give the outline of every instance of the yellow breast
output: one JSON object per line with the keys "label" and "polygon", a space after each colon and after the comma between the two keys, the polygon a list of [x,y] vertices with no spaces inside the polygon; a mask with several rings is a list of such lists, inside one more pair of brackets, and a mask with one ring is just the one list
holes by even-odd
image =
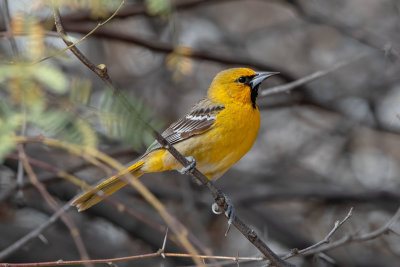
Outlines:
{"label": "yellow breast", "polygon": [[199,154],[196,158],[203,159],[198,165],[199,169],[208,177],[211,179],[216,179],[223,175],[228,169],[242,158],[250,149],[255,142],[260,125],[260,116],[258,108],[255,109],[248,105],[238,105],[237,103],[234,105],[226,105],[225,110],[221,112],[218,116],[215,124],[211,130],[205,134],[205,138],[210,141],[208,146],[207,144],[207,151],[198,151],[201,153],[192,152],[195,154]]}

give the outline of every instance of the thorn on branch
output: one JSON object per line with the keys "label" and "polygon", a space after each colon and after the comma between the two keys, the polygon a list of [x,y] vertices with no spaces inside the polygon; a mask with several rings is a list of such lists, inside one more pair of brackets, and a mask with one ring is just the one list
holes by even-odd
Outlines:
{"label": "thorn on branch", "polygon": [[166,258],[164,253],[165,251],[166,244],[167,240],[168,232],[168,228],[166,228],[166,231],[163,242],[162,247],[160,250],[160,254],[163,259],[165,259]]}

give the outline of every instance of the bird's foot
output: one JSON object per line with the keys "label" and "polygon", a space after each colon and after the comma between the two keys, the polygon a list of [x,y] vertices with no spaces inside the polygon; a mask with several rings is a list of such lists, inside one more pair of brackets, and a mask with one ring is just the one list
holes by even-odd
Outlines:
{"label": "bird's foot", "polygon": [[179,171],[181,174],[185,174],[192,173],[194,171],[196,164],[196,160],[191,156],[185,158],[191,163],[189,165],[183,168]]}
{"label": "bird's foot", "polygon": [[[225,233],[225,236],[227,236],[233,221],[235,217],[235,209],[229,197],[228,197],[224,194],[223,193],[226,205],[227,203],[227,208],[225,212],[225,215],[228,219],[228,225],[227,229]],[[221,214],[223,211],[219,206],[217,203],[213,203],[212,206],[212,210],[214,214]]]}

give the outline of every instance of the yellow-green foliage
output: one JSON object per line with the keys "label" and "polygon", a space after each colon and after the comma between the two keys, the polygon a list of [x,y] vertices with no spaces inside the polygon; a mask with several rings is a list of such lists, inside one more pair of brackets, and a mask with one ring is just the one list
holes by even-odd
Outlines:
{"label": "yellow-green foliage", "polygon": [[169,15],[171,11],[171,1],[169,0],[146,0],[147,12],[151,15],[156,16],[165,17]]}
{"label": "yellow-green foliage", "polygon": [[39,0],[41,1],[36,0],[35,7],[37,9],[48,8],[52,9],[53,5],[70,10],[77,11],[75,10],[85,11],[89,11],[92,17],[97,19],[98,18],[105,18],[110,15],[115,8],[120,4],[122,0]]}
{"label": "yellow-green foliage", "polygon": [[[28,133],[41,134],[46,136],[53,137],[84,146],[94,147],[98,146],[98,135],[93,126],[101,122],[105,126],[107,137],[122,139],[137,149],[142,147],[144,143],[150,143],[152,139],[151,135],[146,132],[140,120],[129,114],[106,90],[100,107],[94,106],[91,100],[92,86],[90,79],[79,78],[63,72],[57,64],[50,64],[49,60],[36,64],[32,63],[50,55],[46,54],[49,50],[45,40],[45,31],[38,19],[30,15],[20,13],[12,18],[10,30],[15,33],[17,41],[22,40],[14,57],[8,56],[9,60],[0,63],[0,161],[15,148],[15,142],[13,136],[21,134],[21,129],[26,128]],[[108,10],[120,1],[87,0],[80,3],[92,11]],[[146,122],[151,120],[153,114],[143,103],[135,99],[129,99]],[[72,8],[72,2],[59,0],[57,4]],[[52,8],[46,6],[50,1],[39,1],[43,8]],[[160,122],[156,122],[154,126],[160,126]]]}
{"label": "yellow-green foliage", "polygon": [[[165,124],[160,120],[154,119],[155,117],[153,111],[141,101],[133,97],[128,97],[126,101],[129,101],[136,111],[136,114],[133,114],[127,110],[113,94],[110,90],[106,90],[103,96],[100,106],[100,111],[98,114],[104,128],[109,137],[121,140],[135,148],[139,148],[144,145],[148,145],[154,141],[154,139],[152,135],[148,133],[142,121],[144,121],[152,125],[155,129],[159,129]],[[139,113],[140,118],[136,117]]]}

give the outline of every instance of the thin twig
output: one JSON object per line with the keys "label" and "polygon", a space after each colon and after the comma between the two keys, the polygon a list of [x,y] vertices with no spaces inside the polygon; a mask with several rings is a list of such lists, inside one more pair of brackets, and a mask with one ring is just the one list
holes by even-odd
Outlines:
{"label": "thin twig", "polygon": [[350,234],[346,235],[342,238],[329,244],[324,245],[305,251],[307,252],[296,254],[298,255],[302,255],[304,256],[317,254],[323,252],[337,248],[346,245],[357,242],[364,242],[370,240],[375,239],[385,234],[391,233],[395,233],[392,228],[393,224],[395,224],[400,218],[400,206],[395,213],[387,223],[378,229],[374,231],[368,233],[356,235]]}
{"label": "thin twig", "polygon": [[59,55],[70,49],[74,47],[85,40],[94,32],[102,26],[110,21],[118,12],[123,6],[125,4],[125,0],[122,0],[121,3],[113,14],[108,18],[104,21],[100,23],[98,23],[96,27],[95,27],[88,33],[83,37],[82,38],[63,49],[62,49],[51,55],[32,62],[32,65],[34,65],[54,57]]}
{"label": "thin twig", "polygon": [[41,224],[37,228],[33,230],[23,237],[18,240],[8,247],[0,252],[0,260],[4,259],[9,255],[18,250],[31,240],[39,236],[46,228],[52,224],[64,213],[69,209],[72,202],[72,200],[71,200],[54,213],[48,220]]}
{"label": "thin twig", "polygon": [[[295,77],[291,75],[286,71],[278,66],[267,64],[249,57],[244,57],[236,54],[233,56],[211,53],[207,51],[200,51],[188,48],[186,53],[180,52],[183,56],[201,60],[205,60],[235,66],[246,66],[265,71],[271,70],[280,72],[280,78],[287,82],[295,80]],[[174,52],[178,53],[173,45],[156,40],[151,40],[130,34],[104,28],[102,28],[92,33],[93,36],[120,41],[137,45],[151,50],[157,52],[170,54]],[[64,31],[86,34],[93,28],[90,25],[69,23],[64,25]]]}
{"label": "thin twig", "polygon": [[334,226],[331,230],[325,237],[325,238],[318,242],[306,248],[301,250],[293,249],[290,253],[283,257],[283,259],[287,259],[297,255],[303,255],[310,251],[314,249],[330,242],[331,238],[340,227],[352,216],[353,207],[351,207],[348,213],[342,221],[337,220],[334,225]]}
{"label": "thin twig", "polygon": [[47,262],[25,263],[0,263],[0,267],[17,267],[52,266],[80,265],[87,263],[98,264],[104,263],[108,264],[117,262],[130,261],[142,259],[159,257],[164,255],[166,257],[192,258],[203,259],[226,260],[237,262],[242,260],[249,261],[267,261],[267,259],[263,257],[244,257],[234,256],[236,257],[228,256],[214,256],[194,254],[172,253],[165,253],[161,248],[157,252],[139,255],[130,256],[104,259],[67,261],[62,260]]}
{"label": "thin twig", "polygon": [[398,46],[393,46],[393,42],[388,38],[382,38],[376,31],[372,30],[368,30],[367,28],[355,27],[349,24],[343,23],[343,21],[336,21],[331,18],[325,17],[317,12],[307,12],[307,9],[304,8],[301,1],[295,0],[287,1],[290,5],[296,8],[299,14],[306,21],[313,24],[325,25],[333,28],[343,35],[351,38],[357,41],[362,44],[375,49],[379,51],[383,51],[389,58],[393,60],[397,60],[400,55]]}
{"label": "thin twig", "polygon": [[[176,237],[185,249],[192,254],[198,254],[196,250],[187,238],[187,234],[188,230],[176,219],[171,215],[168,212],[163,205],[140,181],[129,174],[124,174],[128,178],[123,180],[129,184],[130,184],[142,195],[145,200],[153,206],[168,225],[171,230],[175,233]],[[18,143],[37,142],[51,146],[62,148],[83,158],[94,158],[107,164],[118,171],[123,171],[125,167],[114,159],[94,148],[88,147],[81,147],[81,146],[52,139],[46,138],[42,136],[36,137],[24,137],[18,136],[13,139]],[[204,266],[199,260],[195,258],[196,265]]]}
{"label": "thin twig", "polygon": [[[112,86],[110,78],[109,78],[105,67],[101,72],[98,67],[93,68],[94,64],[87,64],[87,60],[79,50],[74,46],[72,46],[75,50],[74,54],[90,69],[98,75],[109,87],[120,102],[133,116],[137,117],[152,134],[159,143],[172,154],[173,157],[184,166],[189,166],[190,162],[181,154],[158,132],[147,122],[143,120],[135,109],[127,100],[118,89]],[[235,216],[232,224],[264,255],[270,260],[272,264],[279,267],[282,266],[292,266],[292,265],[283,261],[258,237],[254,230],[249,227],[237,216]],[[219,189],[197,169],[195,168],[191,174],[210,190],[217,204],[226,212],[228,205],[226,202],[225,196],[220,189]],[[62,36],[65,36],[65,32],[62,25],[58,10],[56,8],[54,13],[57,29]],[[148,191],[137,179],[127,179],[128,182],[136,187],[139,191],[143,190]],[[160,209],[155,206],[160,213],[167,222],[172,219],[169,214],[167,214],[165,210]],[[157,201],[149,191],[149,197],[148,201]],[[165,212],[165,216],[160,212]]]}
{"label": "thin twig", "polygon": [[335,64],[331,67],[325,70],[320,70],[296,80],[286,84],[280,85],[270,88],[263,90],[260,92],[260,96],[263,97],[273,94],[282,93],[287,93],[296,88],[310,82],[320,78],[337,70],[348,65],[358,61],[364,58],[370,54],[363,54],[344,61],[339,62]]}
{"label": "thin twig", "polygon": [[[172,10],[183,10],[195,7],[200,5],[207,4],[212,4],[224,2],[229,1],[236,1],[234,0],[183,0],[179,1],[172,1]],[[148,12],[148,8],[144,5],[132,5],[126,7],[119,12],[115,18],[119,18],[121,19],[138,15],[151,16]],[[75,13],[69,14],[65,16],[65,21],[79,22],[81,23],[87,21],[93,21],[94,19],[90,12],[82,12],[80,13]]]}
{"label": "thin twig", "polygon": [[[11,49],[13,53],[14,58],[18,57],[19,55],[19,51],[14,36],[12,35],[11,22],[11,18],[9,8],[8,0],[4,0],[3,5],[4,3],[4,8],[2,9],[3,13],[4,21],[6,29],[6,33],[8,33],[7,37],[10,43]],[[23,201],[23,197],[24,197],[22,188],[23,184],[23,175],[24,171],[22,162],[20,160],[18,163],[17,170],[17,174],[16,179],[17,183],[17,195],[16,193],[17,198],[21,201]],[[26,119],[25,104],[22,104],[22,107],[23,121],[21,125],[21,129],[20,133],[21,135],[25,135],[26,129]],[[24,145],[19,145],[22,146]]]}
{"label": "thin twig", "polygon": [[[49,193],[45,187],[38,179],[33,169],[28,160],[25,152],[23,147],[20,143],[18,147],[20,157],[26,171],[31,182],[37,189],[46,201],[51,208],[55,211],[60,210],[59,206],[52,196]],[[88,260],[89,258],[86,248],[80,235],[79,231],[72,220],[66,213],[61,213],[61,219],[68,228],[77,248],[79,253],[81,256],[82,260]],[[87,267],[93,266],[92,264],[88,264]]]}
{"label": "thin twig", "polygon": [[[28,162],[33,165],[55,174],[55,175],[67,180],[79,187],[89,190],[92,187],[87,184],[75,176],[65,171],[60,170],[52,165],[42,161],[35,159],[31,158],[27,156]],[[118,211],[123,212],[142,222],[150,227],[155,230],[161,233],[165,233],[165,227],[158,224],[147,218],[143,215],[129,207],[117,200],[111,197],[108,197],[104,200],[114,206]],[[188,238],[202,250],[204,254],[211,255],[203,244],[188,230]],[[174,235],[169,235],[171,240],[183,249],[183,248],[177,240]],[[6,157],[18,161],[19,157],[15,155],[10,155]],[[79,169],[78,167],[73,169]],[[26,182],[25,185],[29,185]]]}
{"label": "thin twig", "polygon": [[19,50],[16,42],[12,33],[11,26],[11,17],[9,9],[9,5],[8,0],[4,0],[4,8],[2,9],[3,13],[4,21],[6,29],[7,37],[10,43],[11,48],[14,55],[14,57],[18,57],[19,53]]}

